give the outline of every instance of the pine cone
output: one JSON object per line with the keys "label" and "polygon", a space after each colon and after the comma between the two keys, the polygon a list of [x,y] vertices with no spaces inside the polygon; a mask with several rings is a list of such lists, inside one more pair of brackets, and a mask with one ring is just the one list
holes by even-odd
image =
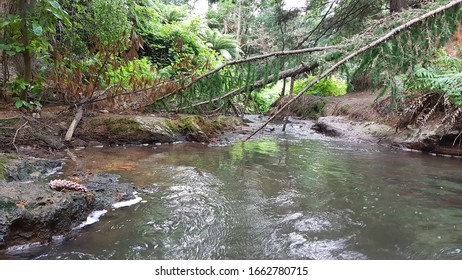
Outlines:
{"label": "pine cone", "polygon": [[50,181],[49,185],[51,189],[58,191],[69,190],[73,190],[83,192],[88,192],[88,189],[84,186],[78,183],[71,181],[67,180],[57,179],[58,180],[54,180]]}

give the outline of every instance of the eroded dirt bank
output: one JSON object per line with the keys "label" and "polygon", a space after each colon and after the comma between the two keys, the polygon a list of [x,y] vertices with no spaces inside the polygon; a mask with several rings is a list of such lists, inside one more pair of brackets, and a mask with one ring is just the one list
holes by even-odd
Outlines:
{"label": "eroded dirt bank", "polygon": [[[363,92],[352,93],[339,97],[330,97],[324,98],[312,96],[304,96],[291,107],[289,114],[312,119],[316,122],[311,129],[330,137],[338,137],[355,141],[365,141],[379,144],[393,148],[416,150],[437,155],[452,156],[462,156],[462,150],[460,128],[457,122],[448,129],[444,114],[437,112],[422,125],[418,125],[408,121],[408,115],[402,112],[390,110],[390,98],[377,99],[377,95],[368,90]],[[281,106],[285,100],[283,99],[275,107]]]}
{"label": "eroded dirt bank", "polygon": [[67,148],[84,147],[89,146],[137,144],[170,143],[181,141],[189,141],[210,143],[217,140],[224,132],[232,130],[243,124],[242,119],[232,116],[225,116],[205,117],[193,115],[164,115],[142,114],[112,114],[104,110],[85,110],[82,119],[77,126],[70,141],[63,141],[76,112],[65,107],[53,106],[44,107],[39,113],[19,112],[13,108],[5,106],[0,109],[0,153],[14,153],[26,156],[57,158],[65,156]]}

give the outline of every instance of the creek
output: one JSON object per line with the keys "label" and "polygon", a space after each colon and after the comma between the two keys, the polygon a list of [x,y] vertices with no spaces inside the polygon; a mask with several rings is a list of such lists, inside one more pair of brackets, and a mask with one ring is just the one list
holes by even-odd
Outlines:
{"label": "creek", "polygon": [[47,245],[14,254],[14,258],[46,259],[319,259],[462,259],[462,177],[460,173],[460,159],[439,157],[424,154],[392,150],[373,145],[321,139],[304,139],[288,136],[277,136],[225,146],[209,146],[196,143],[139,147],[90,148],[74,151],[77,161],[67,163],[63,171],[65,176],[76,170],[120,174],[122,182],[131,182],[154,190],[140,195],[143,201],[134,205],[109,211],[96,223],[77,229],[69,238],[57,240]]}

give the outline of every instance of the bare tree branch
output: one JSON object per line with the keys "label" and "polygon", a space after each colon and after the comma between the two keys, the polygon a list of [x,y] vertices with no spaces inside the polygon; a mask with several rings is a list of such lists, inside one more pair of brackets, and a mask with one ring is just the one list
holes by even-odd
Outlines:
{"label": "bare tree branch", "polygon": [[19,127],[15,132],[12,142],[12,143],[15,148],[17,153],[19,153],[19,150],[15,143],[17,136],[20,130],[28,124],[28,121],[27,121]]}

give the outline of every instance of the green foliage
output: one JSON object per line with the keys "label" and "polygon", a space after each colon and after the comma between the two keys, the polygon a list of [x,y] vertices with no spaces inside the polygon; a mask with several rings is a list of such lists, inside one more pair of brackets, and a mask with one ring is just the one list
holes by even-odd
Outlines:
{"label": "green foliage", "polygon": [[134,86],[133,81],[152,81],[159,78],[158,74],[152,66],[150,62],[147,58],[138,59],[132,60],[118,66],[120,67],[109,66],[105,74],[105,78],[108,82],[103,84],[103,87],[118,85],[125,88],[136,89],[135,84]]}
{"label": "green foliage", "polygon": [[[339,79],[334,77],[328,77],[321,80],[310,88],[305,94],[310,94],[322,96],[338,96],[346,94],[347,90],[347,86],[345,81]],[[311,82],[316,77],[311,76],[305,79],[295,81],[294,86],[294,94],[298,93]]]}
{"label": "green foliage", "polygon": [[252,92],[252,100],[254,104],[255,112],[261,113],[265,113],[269,110],[271,105],[278,99],[281,93],[282,89],[282,80],[281,82],[276,84],[272,86],[268,86],[260,90]]}
{"label": "green foliage", "polygon": [[71,24],[67,13],[61,7],[58,2],[51,0],[37,0],[34,4],[29,4],[25,12],[25,21],[27,29],[28,44],[24,45],[22,41],[21,24],[22,19],[18,11],[16,14],[2,14],[0,20],[0,25],[4,31],[4,36],[0,40],[0,50],[4,50],[7,55],[12,56],[22,52],[27,49],[36,56],[43,56],[51,47],[50,39],[56,34],[56,28],[59,21],[68,27]]}
{"label": "green foliage", "polygon": [[[310,0],[306,10],[299,9],[287,10],[280,0],[235,1],[231,0],[211,1],[218,4],[218,9],[209,11],[207,22],[188,14],[187,5],[177,6],[171,4],[185,4],[186,0],[171,1],[149,0],[58,0],[39,0],[26,3],[33,5],[27,9],[27,25],[30,42],[25,45],[21,40],[22,13],[2,15],[0,25],[5,32],[0,41],[0,49],[10,57],[29,50],[41,63],[48,74],[47,83],[58,91],[67,93],[72,102],[85,98],[91,98],[101,92],[115,95],[123,91],[140,89],[144,86],[154,86],[158,96],[169,96],[159,105],[164,109],[179,109],[213,99],[212,103],[196,109],[210,112],[229,111],[232,106],[242,106],[242,110],[266,111],[280,91],[273,89],[255,90],[271,79],[274,86],[281,71],[297,68],[303,63],[315,64],[312,75],[316,75],[327,69],[349,52],[359,49],[387,32],[394,27],[424,12],[404,12],[390,21],[371,21],[386,13],[388,1],[345,0],[333,5],[332,1]],[[391,40],[363,53],[360,60],[353,60],[348,74],[369,72],[376,85],[388,80],[394,99],[400,94],[397,89],[400,83],[398,74],[415,70],[413,79],[404,80],[410,88],[445,91],[454,103],[460,104],[459,61],[445,57],[428,66],[433,55],[432,46],[441,46],[452,35],[460,17],[460,9],[453,9],[423,22],[419,26],[407,29]],[[246,49],[258,53],[310,45],[323,45],[342,42],[347,46],[340,50],[301,55],[279,56],[230,65],[200,81],[177,95],[168,95],[193,82],[196,77],[219,65],[227,59],[239,58],[242,54],[238,41],[234,39],[240,28],[239,40]],[[328,96],[336,96],[346,93],[346,84],[336,77],[323,79],[306,93]],[[9,83],[9,89],[17,99],[20,92],[29,91],[28,97],[39,96],[40,87],[20,79]],[[295,94],[305,87],[314,77],[295,82]],[[355,37],[344,40],[365,26],[371,26]],[[16,99],[17,106],[28,106],[30,102]],[[438,1],[430,9],[449,1]],[[235,91],[222,100],[218,98]]]}
{"label": "green foliage", "polygon": [[240,58],[243,51],[240,49],[239,42],[233,38],[233,36],[226,34],[222,34],[217,30],[212,30],[208,29],[205,33],[204,39],[206,42],[206,44],[214,50],[220,53],[225,59],[229,60],[233,58]]}
{"label": "green foliage", "polygon": [[[39,100],[42,94],[42,85],[41,81],[27,82],[21,75],[15,79],[7,83],[7,88],[9,92],[13,94],[13,100],[16,108],[20,108],[25,107],[29,109],[34,109],[34,107],[40,107],[42,106]],[[25,92],[26,90],[33,99],[34,100],[24,100],[20,98],[22,92]]]}
{"label": "green foliage", "polygon": [[405,88],[410,91],[416,92],[416,91],[424,93],[443,93],[450,97],[450,102],[458,107],[462,107],[462,59],[446,55],[443,51],[440,51],[437,59],[433,62],[431,66],[424,67],[420,66],[416,68],[410,76],[405,80]]}
{"label": "green foliage", "polygon": [[163,70],[161,72],[169,76],[176,76],[184,72],[201,73],[217,65],[217,60],[214,52],[210,47],[206,45],[202,39],[202,34],[206,27],[200,18],[191,18],[188,20],[183,20],[184,10],[172,5],[166,5],[159,2],[146,1],[143,5],[139,5],[135,4],[133,9],[136,26],[136,31],[143,37],[144,43],[143,49],[140,50],[140,55],[148,57],[156,67]]}
{"label": "green foliage", "polygon": [[128,41],[132,25],[128,17],[130,13],[129,7],[130,0],[105,0],[83,1],[60,0],[63,6],[69,13],[72,17],[72,26],[63,29],[60,35],[60,39],[57,43],[62,52],[69,52],[78,56],[88,55],[89,51],[97,46],[104,47],[122,41]]}
{"label": "green foliage", "polygon": [[[41,106],[40,101],[28,101],[28,97],[37,98],[41,93],[42,87],[41,83],[42,81],[40,76],[31,81],[33,69],[32,58],[40,59],[44,61],[48,60],[50,50],[52,50],[52,46],[51,42],[56,34],[58,23],[68,27],[71,24],[67,13],[61,7],[59,3],[53,0],[38,0],[31,2],[28,1],[16,3],[20,6],[26,6],[21,9],[14,10],[12,14],[2,14],[0,25],[2,27],[3,35],[0,39],[0,48],[5,56],[5,62],[10,57],[23,54],[23,62],[25,65],[14,81],[7,82],[7,88],[13,97],[16,107],[24,107],[31,108]],[[29,59],[26,60],[26,54]]]}
{"label": "green foliage", "polygon": [[[408,11],[392,16],[387,20],[373,20],[369,16],[367,24],[369,27],[346,41],[345,38],[349,32],[340,32],[341,36],[334,36],[322,39],[323,44],[339,39],[344,45],[343,49],[300,56],[293,55],[283,56],[232,64],[219,71],[200,80],[176,97],[163,101],[170,108],[182,109],[192,105],[199,111],[216,111],[230,109],[229,103],[248,109],[251,101],[255,101],[256,108],[264,108],[264,104],[256,94],[249,95],[255,88],[265,84],[268,79],[276,77],[284,70],[297,68],[301,64],[306,65],[308,61],[314,68],[313,75],[327,71],[330,67],[348,54],[367,47],[370,43],[385,35],[393,28],[418,17],[429,11],[433,10],[450,1],[441,1],[437,3],[426,5],[425,9]],[[442,46],[453,33],[460,17],[460,9],[449,9],[442,14],[425,20],[418,24],[403,30],[395,36],[364,52],[351,61],[351,69],[342,69],[350,79],[362,73],[370,73],[370,78],[374,87],[389,83],[394,102],[400,101],[399,83],[397,79],[397,74],[409,71],[415,65],[419,63],[428,63],[433,53],[433,46]],[[325,95],[338,95],[345,94],[347,87],[345,83],[335,78],[326,78],[319,82],[306,93]],[[357,11],[356,16],[364,14],[363,5],[375,5],[373,1],[342,1],[343,9],[353,8]],[[295,92],[296,94],[314,78],[297,82]],[[336,22],[332,14],[325,14],[322,9],[318,9],[321,15],[325,15],[329,18],[328,22]],[[382,9],[382,3],[378,3],[378,8],[373,6],[376,17]],[[326,1],[316,1],[322,8],[333,3]],[[256,36],[261,37],[266,33],[255,27]],[[343,11],[346,20],[357,20]],[[323,32],[324,26],[320,26],[320,34],[331,34]],[[336,32],[338,26],[329,31]],[[355,7],[355,3],[359,3],[360,7]],[[274,84],[278,79],[273,79]]]}
{"label": "green foliage", "polygon": [[227,20],[228,21],[233,19],[233,17],[229,17],[237,7],[235,2],[234,4],[233,1],[225,0],[220,0],[222,1],[217,1],[215,2],[219,2],[216,9],[209,9],[207,12],[206,17],[208,26],[213,29],[217,29],[223,31],[224,31]]}
{"label": "green foliage", "polygon": [[0,40],[0,50],[4,51],[7,55],[12,56],[21,52],[26,48],[19,40],[20,36],[21,36],[20,31],[20,27],[21,19],[18,15],[14,15],[2,14],[0,25],[2,30],[6,30],[5,34]]}
{"label": "green foliage", "polygon": [[92,0],[89,5],[90,11],[89,15],[91,18],[89,21],[93,35],[97,37],[98,41],[104,45],[114,44],[124,38],[128,39],[130,33],[131,25],[128,19],[128,9],[127,0]]}
{"label": "green foliage", "polygon": [[[456,29],[459,25],[462,14],[460,7],[454,7],[438,15],[427,19],[412,27],[402,31],[390,40],[371,49],[365,52],[352,63],[349,78],[352,78],[366,72],[370,73],[373,90],[381,87],[381,96],[389,92],[392,98],[392,103],[399,105],[404,99],[401,89],[402,85],[400,73],[410,73],[415,70],[416,65],[429,65],[441,47],[452,37]],[[385,22],[378,25],[375,29],[374,33],[378,36],[387,32],[392,28],[416,17],[426,11],[432,10],[450,1],[438,1],[438,3],[429,4],[420,10],[408,10],[401,13],[399,18],[390,23]],[[364,33],[358,35],[354,39],[358,40],[367,35]],[[425,71],[420,71],[420,75],[426,75]]]}
{"label": "green foliage", "polygon": [[156,2],[151,3],[151,4],[154,10],[156,11],[158,16],[161,23],[165,24],[169,24],[182,21],[183,20],[187,18],[187,13],[186,6],[178,6],[171,4],[165,4],[158,2]]}

